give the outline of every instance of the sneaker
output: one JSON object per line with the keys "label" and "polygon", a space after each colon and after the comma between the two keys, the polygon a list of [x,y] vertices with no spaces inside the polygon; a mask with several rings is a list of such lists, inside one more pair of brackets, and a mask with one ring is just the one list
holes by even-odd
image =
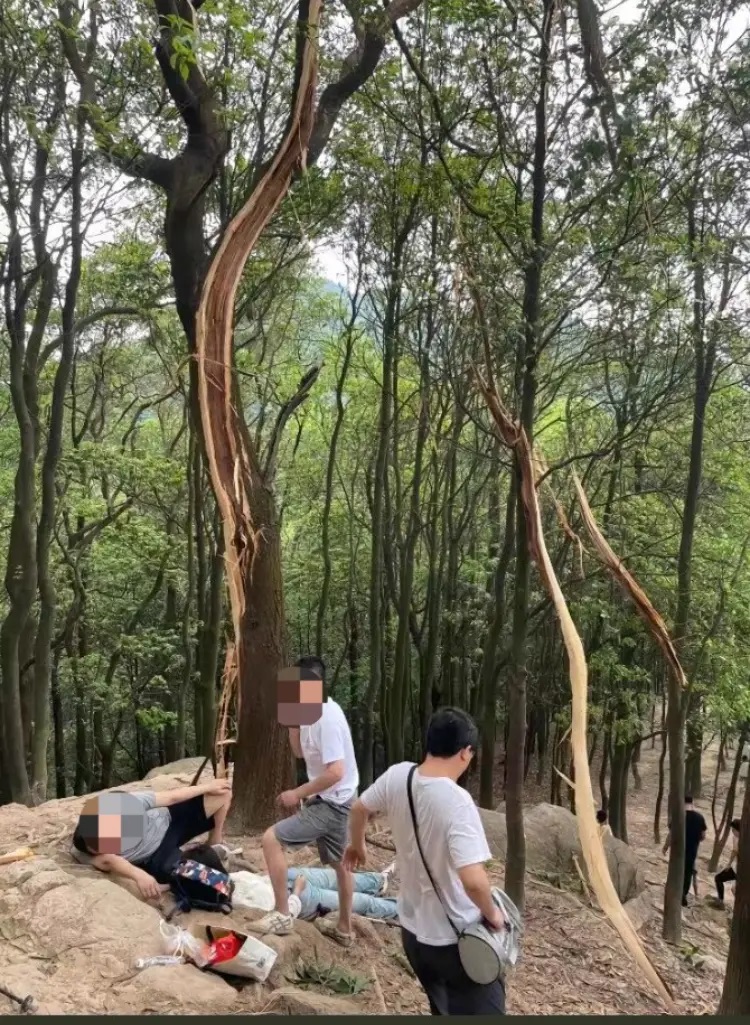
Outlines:
{"label": "sneaker", "polygon": [[285,936],[290,935],[293,931],[293,917],[275,911],[270,913],[258,920],[248,923],[247,928],[252,932],[264,935],[281,936]]}
{"label": "sneaker", "polygon": [[355,936],[351,933],[344,933],[340,931],[336,923],[330,918],[324,917],[316,919],[314,924],[321,934],[332,940],[345,948],[353,946]]}

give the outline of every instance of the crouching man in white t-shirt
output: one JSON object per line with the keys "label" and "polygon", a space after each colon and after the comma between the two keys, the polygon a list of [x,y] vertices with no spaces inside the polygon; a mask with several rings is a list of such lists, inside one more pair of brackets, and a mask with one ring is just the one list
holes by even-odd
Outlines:
{"label": "crouching man in white t-shirt", "polygon": [[460,931],[482,919],[493,929],[505,928],[505,919],[493,901],[485,864],[491,856],[478,810],[468,792],[457,784],[477,750],[478,730],[471,717],[459,709],[444,708],[435,713],[429,723],[426,740],[426,758],[413,775],[413,800],[422,848],[445,908],[434,889],[417,850],[406,783],[413,763],[400,763],[388,769],[355,803],[350,814],[350,844],[344,856],[344,866],[354,871],[365,863],[365,827],[370,816],[383,813],[389,819],[396,850],[396,866],[400,881],[398,908],[405,954],[428,998],[432,1015],[470,1015],[505,1014],[505,992],[500,980],[487,986],[474,983],[467,975],[460,961],[456,935],[447,914]]}
{"label": "crouching man in white t-shirt", "polygon": [[306,784],[279,794],[278,803],[290,814],[263,835],[263,848],[268,874],[275,896],[275,910],[250,926],[253,931],[268,935],[288,935],[293,929],[293,918],[290,913],[285,848],[297,848],[316,844],[322,864],[335,870],[339,900],[338,921],[332,922],[328,917],[315,920],[320,931],[343,947],[353,944],[352,919],[353,877],[341,864],[347,843],[349,812],[357,794],[359,777],[350,729],[342,708],[334,701],[325,697],[324,662],[315,656],[305,656],[298,661],[295,668],[282,672],[279,677],[279,722],[289,728],[290,744],[295,755],[305,761],[308,779]]}

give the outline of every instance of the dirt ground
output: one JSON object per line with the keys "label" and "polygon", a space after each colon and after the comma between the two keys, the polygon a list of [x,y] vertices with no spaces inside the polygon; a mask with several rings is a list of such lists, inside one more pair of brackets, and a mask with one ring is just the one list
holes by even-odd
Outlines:
{"label": "dirt ground", "polygon": [[[524,940],[520,962],[508,979],[507,1009],[510,1014],[589,1014],[594,1015],[666,1013],[606,919],[582,889],[562,891],[554,880],[528,877]],[[272,985],[239,984],[228,1005],[229,1013],[317,1013],[426,1014],[428,1006],[402,955],[398,928],[361,921],[361,934],[355,948],[347,952],[322,937],[309,923],[299,923],[296,938],[281,955]],[[667,861],[654,841],[652,823],[657,783],[657,751],[646,744],[641,761],[642,790],[630,793],[628,825],[630,843],[644,863],[647,888],[638,903],[650,914],[640,932],[647,952],[674,994],[680,1014],[713,1014],[718,1006],[728,945],[729,914],[712,909],[704,899],[714,889],[706,866],[711,844],[706,842],[699,861],[700,895],[684,913],[683,946],[677,950],[661,941],[661,905]],[[6,809],[5,834],[16,825],[24,831],[1,839],[12,844],[27,836],[41,857],[51,859],[64,871],[56,883],[70,883],[69,835],[77,812],[76,798],[37,809]],[[143,1007],[167,1007],[178,1013],[205,1010],[194,1003],[205,997],[206,978],[196,974],[196,997],[181,991],[183,1007],[173,1003],[166,987],[179,984],[173,968],[159,968],[141,974],[128,970],[128,979],[115,978],[102,1000],[102,1011],[148,1013]],[[66,999],[60,989],[74,985],[80,970],[64,960],[44,969],[55,973],[46,984],[38,975],[40,990],[53,985],[65,1012],[88,1013],[98,1008],[83,1006],[72,988]],[[4,959],[0,950],[0,980],[29,978],[30,965],[40,963],[34,952],[26,960],[10,946]],[[382,869],[394,859],[387,832],[378,832],[369,839],[370,868]],[[263,872],[259,837],[229,836],[230,845],[242,848],[246,866]],[[305,985],[311,964],[318,971],[343,970],[354,993],[342,992],[341,977],[336,985]],[[704,770],[708,799],[697,802],[712,831],[710,800],[716,754],[709,751]],[[529,805],[549,800],[548,783],[542,791],[530,781],[527,797]],[[296,864],[315,863],[314,850],[295,857]],[[493,881],[503,884],[503,866],[491,864]],[[721,775],[719,810],[730,772]],[[85,951],[78,951],[82,971],[90,970]],[[13,1009],[0,997],[0,1015]],[[170,786],[190,781],[176,778]]]}
{"label": "dirt ground", "polygon": [[[507,1011],[512,1014],[628,1015],[666,1013],[605,917],[580,893],[562,891],[545,880],[528,878],[523,956],[508,982]],[[709,800],[695,801],[709,825],[709,836],[699,856],[699,899],[692,898],[684,914],[683,947],[679,951],[661,940],[661,912],[667,861],[653,841],[653,818],[658,781],[658,747],[653,751],[648,741],[641,758],[642,790],[629,794],[628,828],[630,845],[635,848],[646,866],[647,892],[643,899],[653,913],[640,932],[647,952],[673,992],[680,1014],[715,1014],[720,999],[729,935],[729,914],[707,906],[705,896],[713,892],[713,881],[707,870],[712,834],[710,799],[716,753],[708,752],[704,772]],[[367,945],[345,958],[348,969],[366,975],[376,974],[383,1000],[372,989],[366,1002],[371,1013],[408,1014],[428,1013],[427,1005],[418,986],[404,966],[397,929],[378,930],[384,947],[375,961]],[[371,868],[383,868],[393,858],[392,851],[370,844]],[[543,789],[528,785],[528,803],[549,801],[548,784]],[[502,865],[492,866],[493,880],[503,885]],[[721,800],[730,772],[723,774],[719,794]],[[733,895],[728,887],[727,902],[730,909]],[[666,809],[662,829],[662,839],[666,834]],[[246,839],[248,851],[256,845]]]}

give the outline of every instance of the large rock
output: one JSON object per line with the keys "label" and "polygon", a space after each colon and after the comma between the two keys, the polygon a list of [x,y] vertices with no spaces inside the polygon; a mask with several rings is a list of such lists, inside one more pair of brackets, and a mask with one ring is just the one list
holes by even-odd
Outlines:
{"label": "large rock", "polygon": [[264,1009],[266,1014],[281,1015],[355,1015],[361,1013],[361,1008],[352,1000],[345,998],[330,996],[314,991],[306,990],[293,986],[277,989]]}
{"label": "large rock", "polygon": [[[192,778],[204,762],[204,757],[192,757],[178,760],[152,769],[144,778],[147,782],[161,776],[177,776],[186,775]],[[213,769],[209,759],[204,768],[201,777],[202,782],[213,778]]]}
{"label": "large rock", "polygon": [[[585,871],[575,814],[564,808],[543,803],[527,809],[524,814],[524,824],[526,843],[527,869],[533,874],[578,878],[572,856],[577,856],[581,869]],[[603,842],[612,879],[622,902],[633,899],[644,890],[646,885],[644,869],[636,853],[626,844],[609,835]],[[491,852],[497,860],[505,861],[507,848],[507,836],[504,810],[493,811],[481,810],[481,815]]]}
{"label": "large rock", "polygon": [[168,1010],[172,1013],[219,1012],[230,1010],[237,996],[234,990],[218,977],[208,977],[191,966],[174,966],[136,971],[136,959],[163,953],[159,912],[107,878],[90,870],[74,875],[49,858],[41,857],[0,867],[0,982],[22,998],[32,994],[42,1014],[148,1013]]}

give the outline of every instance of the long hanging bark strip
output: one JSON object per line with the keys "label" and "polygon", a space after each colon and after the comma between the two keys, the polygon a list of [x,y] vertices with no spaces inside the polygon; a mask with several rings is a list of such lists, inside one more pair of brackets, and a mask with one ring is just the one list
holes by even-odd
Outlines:
{"label": "long hanging bark strip", "polygon": [[234,306],[237,289],[249,255],[289,189],[293,176],[304,167],[314,119],[314,105],[317,76],[317,34],[322,0],[300,0],[298,20],[298,54],[294,100],[284,138],[243,208],[229,225],[208,271],[196,320],[196,356],[198,368],[199,402],[209,471],[221,515],[225,544],[225,556],[235,642],[237,676],[241,679],[245,653],[243,625],[246,615],[247,582],[252,582],[253,561],[263,540],[254,529],[253,514],[254,500],[266,490],[264,475],[242,418],[233,367]]}
{"label": "long hanging bark strip", "polygon": [[598,528],[581,483],[574,472],[573,478],[584,522],[597,554],[599,558],[632,599],[638,614],[656,640],[664,655],[670,670],[682,689],[687,687],[687,679],[664,621],[645,593],[614,552]]}
{"label": "long hanging bark strip", "polygon": [[503,443],[515,453],[521,473],[521,490],[530,550],[543,582],[552,600],[560,622],[563,638],[569,659],[572,696],[571,742],[575,769],[576,815],[582,850],[591,885],[602,908],[637,963],[669,1009],[674,1009],[672,993],[651,962],[614,888],[596,821],[594,797],[587,752],[587,665],[582,642],[569,611],[546,548],[536,486],[541,467],[536,460],[525,431],[514,422],[501,401],[492,373],[488,341],[485,337],[485,352],[488,382],[475,370],[477,380]]}
{"label": "long hanging bark strip", "polygon": [[669,785],[668,798],[670,833],[671,838],[668,871],[664,894],[663,937],[669,942],[676,943],[680,941],[682,926],[682,883],[684,876],[685,853],[684,760],[684,698],[687,691],[687,680],[676,650],[663,620],[644,592],[613,551],[599,529],[579,480],[574,473],[573,477],[583,518],[597,555],[634,603],[637,612],[663,652],[669,671],[667,713],[667,729],[669,756]]}

